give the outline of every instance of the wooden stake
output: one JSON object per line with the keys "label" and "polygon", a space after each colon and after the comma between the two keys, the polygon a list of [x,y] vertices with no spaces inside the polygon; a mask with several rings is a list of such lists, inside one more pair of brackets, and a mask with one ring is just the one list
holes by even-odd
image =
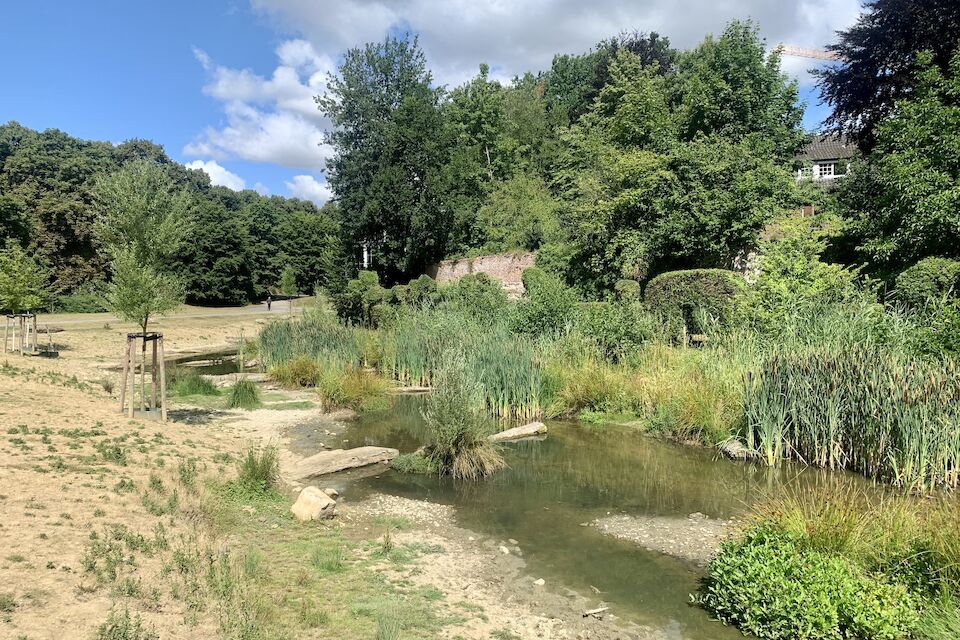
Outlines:
{"label": "wooden stake", "polygon": [[158,409],[157,400],[158,368],[157,356],[158,356],[158,337],[152,341],[152,365],[151,372],[152,394],[152,403],[151,407],[154,412]]}
{"label": "wooden stake", "polygon": [[141,413],[144,413],[146,409],[145,367],[146,363],[146,332],[141,337],[142,341],[141,346],[140,380],[140,407]]}
{"label": "wooden stake", "polygon": [[120,392],[120,411],[123,412],[125,408],[125,400],[129,369],[130,361],[130,340],[128,338],[122,360],[122,374]]}
{"label": "wooden stake", "polygon": [[9,332],[10,316],[5,316],[4,340],[3,347],[3,352],[6,353],[8,352],[8,338]]}
{"label": "wooden stake", "polygon": [[162,333],[158,338],[159,346],[159,364],[160,370],[159,375],[161,410],[161,418],[162,422],[167,422],[167,402],[166,387],[165,364],[163,341]]}
{"label": "wooden stake", "polygon": [[128,416],[133,419],[134,416],[134,406],[136,394],[136,370],[135,365],[136,349],[136,340],[135,336],[132,340],[128,340],[128,356],[130,360],[130,393],[128,409]]}
{"label": "wooden stake", "polygon": [[35,313],[32,317],[33,333],[33,347],[32,352],[37,354],[38,350],[37,327],[37,317]]}

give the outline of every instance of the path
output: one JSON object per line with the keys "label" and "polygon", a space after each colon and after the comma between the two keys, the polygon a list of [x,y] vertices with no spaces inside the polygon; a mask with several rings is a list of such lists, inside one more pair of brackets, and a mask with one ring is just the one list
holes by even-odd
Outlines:
{"label": "path", "polygon": [[[185,306],[179,311],[162,316],[161,320],[189,319],[231,317],[257,315],[281,316],[301,313],[307,298],[290,301],[280,301],[272,303],[272,309],[268,310],[265,303],[248,305],[243,307],[229,307],[213,308],[209,307]],[[112,322],[120,323],[122,321],[113,314],[105,312],[84,314],[74,313],[43,314],[37,317],[40,325],[74,326],[87,324],[92,325],[101,325]]]}

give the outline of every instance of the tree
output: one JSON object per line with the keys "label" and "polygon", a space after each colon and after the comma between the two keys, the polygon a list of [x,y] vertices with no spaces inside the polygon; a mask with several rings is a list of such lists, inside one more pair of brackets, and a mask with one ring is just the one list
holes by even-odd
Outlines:
{"label": "tree", "polygon": [[960,99],[960,52],[944,75],[928,53],[921,55],[915,93],[911,98],[897,102],[891,115],[876,128],[876,139],[874,151],[857,165],[841,185],[840,198],[843,213],[864,257],[871,261],[871,269],[891,275],[927,256],[960,257]]}
{"label": "tree", "polygon": [[343,253],[340,238],[340,226],[335,219],[338,215],[336,205],[328,202],[319,211],[314,208],[294,211],[285,215],[276,229],[283,258],[292,269],[296,289],[308,292],[319,286],[333,292],[340,291],[345,284],[348,265],[347,257]]}
{"label": "tree", "polygon": [[917,88],[919,53],[927,50],[932,56],[931,63],[942,73],[946,73],[952,58],[960,45],[960,4],[954,0],[868,0],[857,24],[838,33],[839,41],[826,47],[841,58],[841,62],[814,71],[824,100],[833,109],[825,123],[835,130],[849,135],[866,151],[873,149],[877,127],[894,111],[896,102],[910,98]]}
{"label": "tree", "polygon": [[48,281],[49,271],[15,242],[8,240],[4,249],[0,250],[0,307],[15,314],[40,308],[44,305],[49,296]]}
{"label": "tree", "polygon": [[343,234],[349,249],[357,255],[364,244],[372,250],[374,265],[388,281],[396,281],[418,272],[444,255],[449,231],[449,217],[445,216],[440,197],[441,171],[447,150],[439,105],[442,91],[431,86],[432,78],[416,39],[388,37],[384,42],[348,50],[337,74],[328,80],[329,93],[317,99],[318,106],[334,125],[327,139],[337,153],[328,163],[328,181],[337,197]]}
{"label": "tree", "polygon": [[298,294],[298,290],[296,276],[296,271],[292,266],[288,265],[282,270],[279,286],[279,291],[282,295],[291,296],[295,296]]}
{"label": "tree", "polygon": [[222,205],[211,200],[201,200],[192,207],[191,214],[193,222],[190,243],[183,243],[173,259],[175,269],[184,285],[186,297],[192,303],[216,305],[240,305],[252,300],[255,294],[255,285],[251,268],[253,263],[247,229],[241,216],[229,211]]}
{"label": "tree", "polygon": [[[111,263],[112,278],[106,298],[109,307],[120,319],[138,324],[142,332],[146,334],[150,319],[173,310],[183,303],[184,295],[182,283],[169,272],[165,272],[150,264],[141,262],[134,251],[128,248],[119,248],[113,255]],[[142,346],[142,361],[145,362],[146,342]]]}
{"label": "tree", "polygon": [[773,143],[775,156],[781,162],[791,161],[803,142],[804,136],[800,126],[804,108],[798,105],[798,90],[796,81],[790,81],[780,68],[780,54],[777,49],[767,55],[765,42],[759,37],[757,27],[751,22],[732,21],[719,38],[708,37],[696,48],[683,54],[679,58],[674,100],[681,140],[692,140],[701,134],[719,134],[736,142],[751,134],[759,134]]}
{"label": "tree", "polygon": [[508,180],[497,184],[487,200],[477,212],[478,225],[483,242],[482,250],[495,253],[511,250],[535,251],[544,243],[555,239],[559,232],[557,216],[558,204],[553,198],[543,180],[536,176],[518,174]]}

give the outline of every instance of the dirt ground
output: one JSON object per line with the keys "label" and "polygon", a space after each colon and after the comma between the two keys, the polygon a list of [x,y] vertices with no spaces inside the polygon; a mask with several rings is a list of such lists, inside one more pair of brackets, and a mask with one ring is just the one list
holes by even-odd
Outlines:
{"label": "dirt ground", "polygon": [[[204,420],[192,420],[190,411],[173,412],[175,419],[163,425],[148,416],[130,419],[119,413],[116,392],[119,371],[114,370],[130,327],[99,315],[42,317],[39,322],[64,329],[52,335],[59,359],[0,355],[0,638],[320,638],[449,638],[480,639],[649,638],[648,631],[581,613],[597,605],[525,574],[521,558],[503,553],[499,544],[458,528],[450,508],[382,495],[358,504],[343,503],[334,523],[301,525],[289,515],[293,491],[260,499],[226,492],[239,459],[252,442],[279,444],[282,466],[297,458],[284,447],[283,428],[321,414],[317,406],[300,409],[210,412]],[[290,314],[276,304],[271,315],[262,307],[220,310],[189,309],[158,322],[170,354],[216,350],[254,336],[267,320]],[[309,396],[302,392],[288,394],[293,401]],[[390,624],[397,624],[398,635],[390,637]]]}

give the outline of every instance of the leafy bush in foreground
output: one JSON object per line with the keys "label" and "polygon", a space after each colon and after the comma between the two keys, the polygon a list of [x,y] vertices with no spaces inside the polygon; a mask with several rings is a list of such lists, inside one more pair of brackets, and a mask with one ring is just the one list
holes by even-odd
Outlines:
{"label": "leafy bush in foreground", "polygon": [[722,621],[737,625],[741,630],[769,640],[895,640],[908,636],[917,625],[919,618],[919,602],[905,587],[885,581],[882,577],[865,574],[843,557],[805,549],[794,536],[769,525],[760,524],[748,530],[742,539],[726,542],[709,567],[709,575],[704,581],[697,601]]}

